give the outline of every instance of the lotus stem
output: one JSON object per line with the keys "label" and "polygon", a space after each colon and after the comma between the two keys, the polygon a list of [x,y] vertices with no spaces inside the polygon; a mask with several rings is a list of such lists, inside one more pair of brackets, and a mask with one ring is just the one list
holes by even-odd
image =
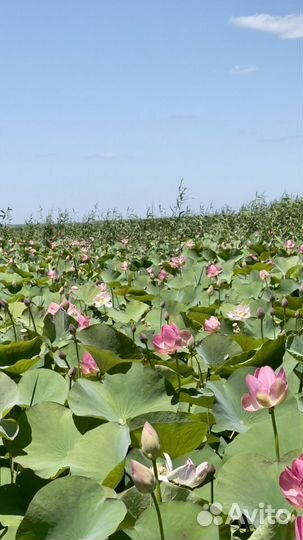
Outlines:
{"label": "lotus stem", "polygon": [[280,453],[279,440],[276,422],[275,416],[275,412],[274,407],[273,407],[269,409],[269,413],[271,416],[273,429],[275,441],[275,449],[277,461],[280,462]]}
{"label": "lotus stem", "polygon": [[158,476],[158,472],[156,460],[152,460],[154,474],[156,479],[156,489],[157,499],[161,504],[162,500],[162,497],[160,484]]}
{"label": "lotus stem", "polygon": [[154,493],[151,493],[152,497],[155,507],[157,515],[159,525],[160,533],[160,538],[161,540],[165,540],[163,525],[162,518],[158,502]]}

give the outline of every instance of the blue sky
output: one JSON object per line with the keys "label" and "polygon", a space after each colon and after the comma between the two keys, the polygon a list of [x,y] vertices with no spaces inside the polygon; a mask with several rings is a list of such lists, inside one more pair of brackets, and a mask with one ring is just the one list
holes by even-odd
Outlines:
{"label": "blue sky", "polygon": [[303,194],[303,25],[302,0],[133,0],[76,0],[28,1],[10,0],[0,3],[0,209],[10,205],[13,209],[13,222],[21,222],[32,214],[38,218],[40,209],[74,208],[82,216],[98,202],[100,211],[114,208],[125,212],[128,206],[142,215],[152,203],[166,207],[174,203],[179,181],[184,178],[193,207],[230,205],[234,207],[251,200],[256,192],[264,194],[270,200],[285,192]]}

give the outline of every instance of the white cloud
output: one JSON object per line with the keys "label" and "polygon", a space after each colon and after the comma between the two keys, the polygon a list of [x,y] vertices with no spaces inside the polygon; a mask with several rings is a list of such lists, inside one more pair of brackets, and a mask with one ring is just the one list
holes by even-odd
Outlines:
{"label": "white cloud", "polygon": [[272,33],[283,39],[303,39],[303,14],[293,14],[285,16],[274,16],[267,14],[256,14],[258,15],[235,17],[230,18],[230,23],[236,26],[240,27]]}
{"label": "white cloud", "polygon": [[236,65],[232,68],[231,72],[232,74],[239,75],[246,75],[253,74],[257,72],[258,68],[256,65],[250,65],[244,66]]}

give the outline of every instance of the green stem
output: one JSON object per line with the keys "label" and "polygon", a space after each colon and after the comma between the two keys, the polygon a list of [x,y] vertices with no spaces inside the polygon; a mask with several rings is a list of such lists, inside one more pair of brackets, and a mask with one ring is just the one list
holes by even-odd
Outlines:
{"label": "green stem", "polygon": [[179,369],[179,360],[177,356],[175,356],[176,364],[177,373],[178,383],[178,390],[180,396],[181,390],[181,381]]}
{"label": "green stem", "polygon": [[158,502],[154,493],[152,491],[152,497],[155,507],[157,515],[159,525],[160,533],[160,538],[161,540],[165,540],[163,525],[162,519]]}
{"label": "green stem", "polygon": [[28,307],[30,316],[34,329],[34,330],[37,335],[37,330],[34,319],[31,309],[30,305],[29,308]]}
{"label": "green stem", "polygon": [[13,329],[13,330],[15,341],[17,341],[17,337],[15,325],[12,315],[9,310],[9,308],[7,308],[7,312],[9,316]]}
{"label": "green stem", "polygon": [[275,446],[276,456],[278,463],[280,460],[280,453],[279,440],[276,422],[275,415],[274,407],[273,407],[269,409],[269,412],[271,416],[273,429],[275,441]]}
{"label": "green stem", "polygon": [[211,490],[210,499],[211,504],[215,503],[214,502],[214,475],[212,475],[210,485]]}
{"label": "green stem", "polygon": [[260,320],[261,328],[261,337],[262,341],[264,340],[264,336],[263,325],[263,319]]}
{"label": "green stem", "polygon": [[75,344],[76,352],[78,367],[77,374],[77,378],[79,378],[81,373],[80,362],[81,364],[80,360],[79,349],[77,340],[76,336],[73,336],[74,344]]}
{"label": "green stem", "polygon": [[156,490],[157,498],[159,502],[162,502],[162,497],[160,484],[158,476],[158,472],[157,467],[156,460],[152,460],[154,474],[156,479]]}

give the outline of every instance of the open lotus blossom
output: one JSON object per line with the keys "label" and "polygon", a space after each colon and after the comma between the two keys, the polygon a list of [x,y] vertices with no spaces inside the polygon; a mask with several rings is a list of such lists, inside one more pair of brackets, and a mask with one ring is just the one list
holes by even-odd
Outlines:
{"label": "open lotus blossom", "polygon": [[159,272],[158,276],[159,280],[163,282],[163,281],[167,280],[168,276],[169,278],[169,274],[166,270],[162,269]]}
{"label": "open lotus blossom", "polygon": [[61,309],[63,309],[61,305],[53,302],[49,304],[47,312],[48,313],[52,315],[54,315]]}
{"label": "open lotus blossom", "polygon": [[301,516],[300,516],[296,518],[295,525],[296,540],[303,540],[303,517]]}
{"label": "open lotus blossom", "polygon": [[[78,322],[79,328],[80,330],[89,327],[91,324],[91,319],[87,316],[83,315],[74,304],[70,303],[69,302],[69,306],[67,310],[68,315],[72,317]],[[50,303],[48,307],[47,313],[54,315],[60,310],[65,308],[65,300],[60,304],[54,303]]]}
{"label": "open lotus blossom", "polygon": [[[286,399],[288,391],[288,385],[285,372],[283,368],[281,368],[277,375],[270,366],[266,366],[257,369],[254,375],[246,375],[246,382],[249,392],[242,397],[242,407],[249,412],[254,412],[260,409],[267,408],[269,409],[282,403]],[[303,470],[303,463],[302,465],[302,472]]]}
{"label": "open lotus blossom", "polygon": [[191,347],[194,343],[194,339],[191,333],[185,330],[180,330],[175,324],[171,323],[171,324],[163,326],[161,330],[161,335],[157,335],[153,337],[153,344],[159,354],[167,355],[175,353],[185,347]]}
{"label": "open lotus blossom", "polygon": [[80,368],[83,375],[95,375],[101,372],[100,371],[100,370],[94,359],[90,353],[89,352],[85,352],[83,356],[82,360],[80,364]]}
{"label": "open lotus blossom", "polygon": [[121,269],[124,271],[128,271],[129,267],[129,263],[126,261],[125,261],[121,263]]}
{"label": "open lotus blossom", "polygon": [[221,324],[217,317],[213,316],[209,317],[211,318],[205,320],[204,325],[204,330],[209,333],[213,333],[219,331],[221,328]]}
{"label": "open lotus blossom", "polygon": [[121,242],[123,245],[128,245],[129,241],[129,239],[127,238],[123,238],[122,237]]}
{"label": "open lotus blossom", "polygon": [[165,459],[165,467],[160,467],[159,474],[159,480],[166,482],[170,482],[191,488],[197,487],[204,482],[209,474],[214,472],[214,467],[207,462],[203,462],[196,467],[191,459],[189,457],[186,461],[185,464],[173,470],[173,465],[170,456],[166,453],[164,453]]}
{"label": "open lotus blossom", "polygon": [[95,307],[100,308],[103,306],[110,308],[112,307],[112,299],[110,293],[105,290],[104,290],[98,294],[95,298],[93,302],[93,305],[95,305]]}
{"label": "open lotus blossom", "polygon": [[246,305],[239,305],[233,310],[235,311],[229,312],[227,313],[227,317],[231,320],[244,322],[250,318],[251,317],[251,313],[250,306]]}
{"label": "open lotus blossom", "polygon": [[[299,509],[303,510],[303,453],[299,458],[293,461],[291,467],[287,467],[281,474],[279,480],[280,487],[287,501],[295,507]],[[302,524],[300,524],[301,529],[302,531]]]}
{"label": "open lotus blossom", "polygon": [[284,244],[285,248],[289,250],[293,249],[295,246],[295,241],[291,239],[289,239],[284,242]]}
{"label": "open lotus blossom", "polygon": [[185,244],[185,246],[189,249],[193,249],[195,246],[195,242],[192,240],[188,240]]}
{"label": "open lotus blossom", "polygon": [[267,270],[263,269],[264,270],[260,270],[259,275],[260,279],[264,281],[270,276],[269,272]]}
{"label": "open lotus blossom", "polygon": [[169,263],[172,268],[178,269],[184,266],[186,262],[186,260],[184,256],[178,256],[176,257],[172,257]]}
{"label": "open lotus blossom", "polygon": [[152,281],[155,277],[155,275],[153,267],[148,267],[146,270],[146,271],[149,275]]}
{"label": "open lotus blossom", "polygon": [[213,264],[212,264],[208,266],[207,271],[207,277],[209,278],[213,278],[218,276],[218,275],[222,273],[222,268],[217,265]]}

